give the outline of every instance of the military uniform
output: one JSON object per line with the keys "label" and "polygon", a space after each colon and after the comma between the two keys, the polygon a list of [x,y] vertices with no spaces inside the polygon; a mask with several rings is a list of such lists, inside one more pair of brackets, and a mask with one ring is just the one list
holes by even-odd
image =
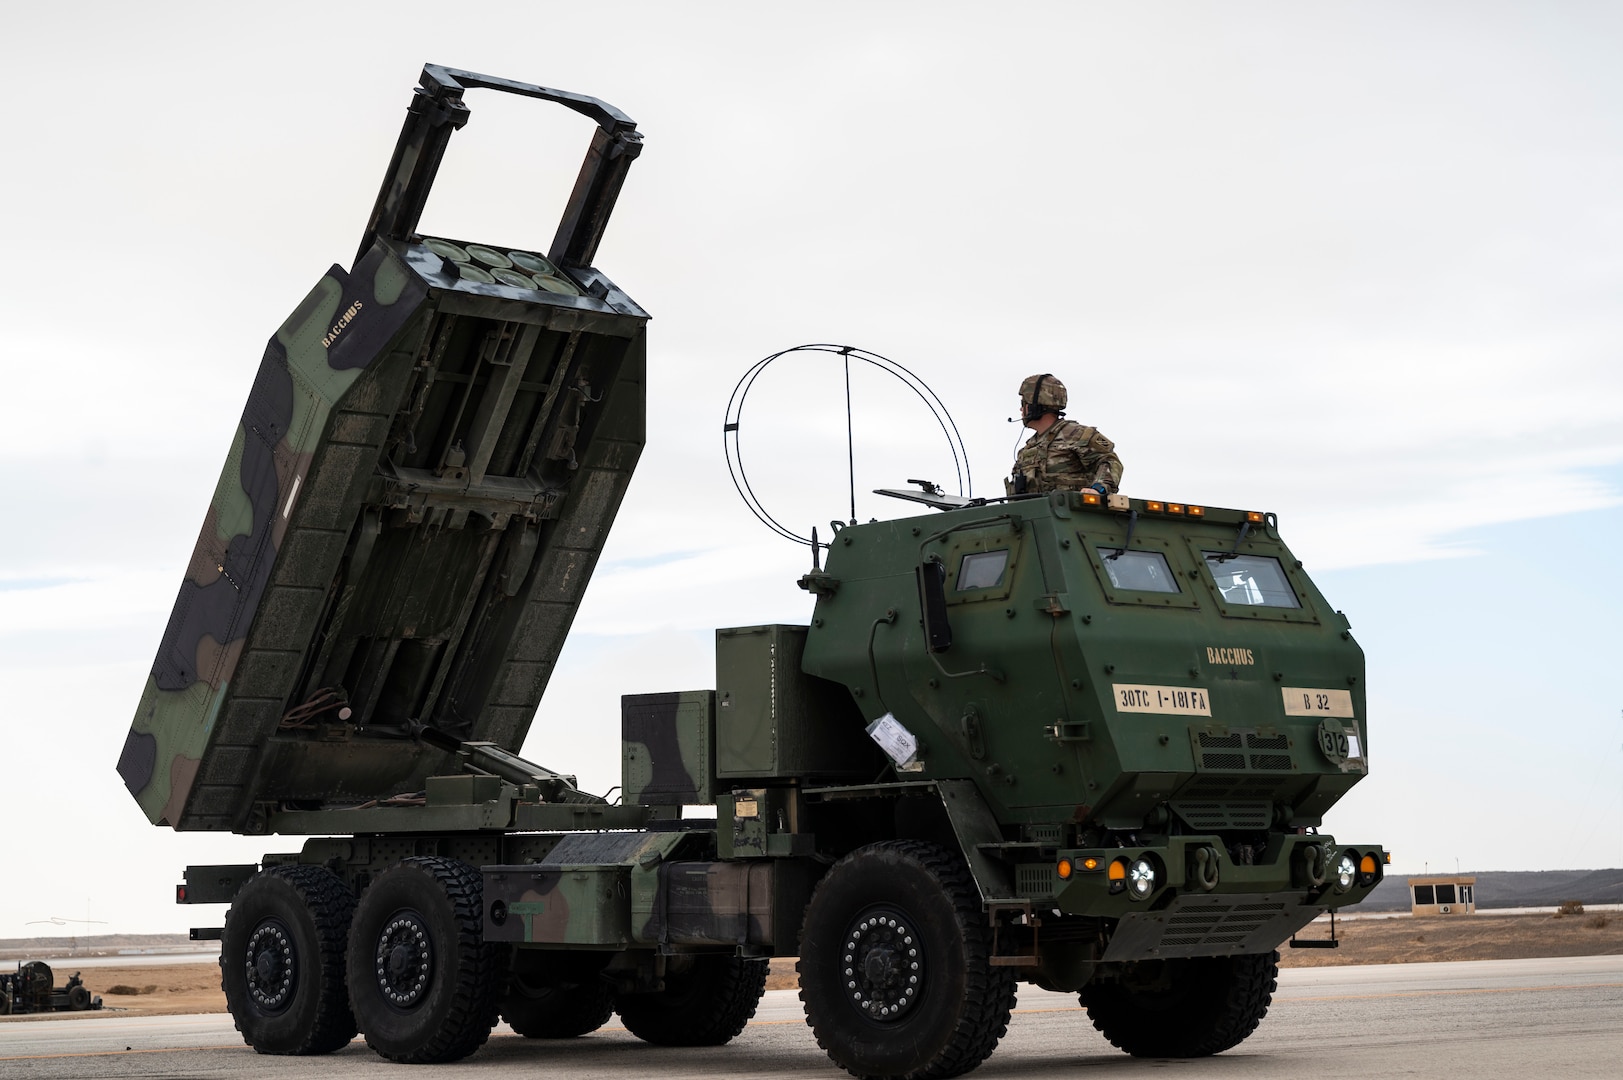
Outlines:
{"label": "military uniform", "polygon": [[1107,492],[1114,493],[1118,490],[1123,471],[1122,463],[1114,451],[1114,443],[1095,428],[1061,418],[1044,432],[1031,437],[1019,451],[1014,472],[1016,476],[1024,475],[1026,492],[1046,492],[1056,490],[1077,491],[1103,484]]}

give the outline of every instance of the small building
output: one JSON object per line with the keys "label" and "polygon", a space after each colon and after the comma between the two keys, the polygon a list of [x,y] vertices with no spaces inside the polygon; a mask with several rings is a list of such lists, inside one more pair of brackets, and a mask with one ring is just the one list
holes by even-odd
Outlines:
{"label": "small building", "polygon": [[1408,884],[1411,896],[1411,915],[1462,915],[1475,913],[1474,888],[1476,881],[1475,876],[1447,875],[1409,877]]}

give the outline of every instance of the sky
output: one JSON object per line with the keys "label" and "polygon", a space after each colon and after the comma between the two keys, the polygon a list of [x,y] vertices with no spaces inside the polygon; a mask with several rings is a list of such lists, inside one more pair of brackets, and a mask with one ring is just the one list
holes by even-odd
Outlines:
{"label": "sky", "polygon": [[[720,433],[728,394],[754,361],[804,342],[853,344],[907,366],[941,397],[967,445],[973,493],[996,494],[1021,432],[1007,420],[1022,377],[1052,371],[1071,388],[1070,414],[1117,441],[1129,494],[1267,511],[1366,649],[1371,773],[1328,817],[1337,837],[1386,844],[1396,873],[1623,866],[1623,636],[1616,557],[1623,517],[1623,9],[1604,3],[1449,3],[561,4],[426,4],[39,4],[6,16],[14,108],[0,184],[8,257],[0,260],[0,822],[0,938],[55,931],[166,932],[219,923],[219,910],[175,908],[171,894],[185,864],[248,861],[298,844],[150,827],[113,769],[265,341],[330,264],[350,262],[422,63],[433,62],[596,95],[634,116],[646,138],[595,263],[651,313],[648,448],[523,752],[601,792],[618,783],[619,694],[714,685],[713,628],[809,619],[805,552],[751,518],[729,482]],[[474,91],[422,224],[423,232],[545,249],[592,126],[558,108]],[[744,450],[763,505],[797,533],[848,514],[842,372],[824,357],[775,363],[749,399]],[[858,517],[912,513],[866,491],[922,476],[955,486],[946,441],[900,382],[865,368],[853,372]]]}

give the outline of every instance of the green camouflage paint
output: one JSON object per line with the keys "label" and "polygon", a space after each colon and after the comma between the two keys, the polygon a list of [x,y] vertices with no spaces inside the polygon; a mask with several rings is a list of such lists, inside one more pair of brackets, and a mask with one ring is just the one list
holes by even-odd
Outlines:
{"label": "green camouflage paint", "polygon": [[366,368],[411,321],[428,290],[387,248],[379,245],[350,274],[334,265],[269,341],[118,764],[119,773],[152,823],[175,825],[181,818],[248,632],[258,610],[314,452],[333,409]]}

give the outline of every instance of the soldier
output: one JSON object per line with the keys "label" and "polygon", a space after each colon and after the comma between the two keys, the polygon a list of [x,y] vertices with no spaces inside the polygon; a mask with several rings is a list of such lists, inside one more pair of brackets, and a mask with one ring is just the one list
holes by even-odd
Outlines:
{"label": "soldier", "polygon": [[1008,494],[1037,493],[1059,490],[1095,490],[1102,494],[1116,493],[1124,469],[1115,451],[1113,442],[1094,428],[1063,418],[1067,400],[1066,388],[1051,373],[1030,376],[1021,383],[1020,394],[1022,423],[1035,432],[1019,451],[1012,476],[1006,483]]}

